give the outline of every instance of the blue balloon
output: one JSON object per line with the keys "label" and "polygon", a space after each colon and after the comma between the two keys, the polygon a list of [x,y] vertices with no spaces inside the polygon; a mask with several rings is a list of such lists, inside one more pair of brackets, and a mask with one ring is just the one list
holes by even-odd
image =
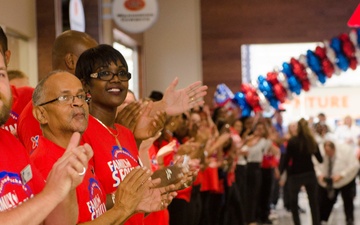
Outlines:
{"label": "blue balloon", "polygon": [[317,72],[318,79],[320,82],[320,83],[324,84],[326,81],[326,76],[323,72],[319,72],[318,74]]}
{"label": "blue balloon", "polygon": [[282,72],[286,75],[288,81],[289,89],[292,92],[296,93],[298,95],[300,94],[302,87],[302,86],[299,80],[297,79],[292,71],[291,65],[288,63],[283,63],[283,68]]}
{"label": "blue balloon", "polygon": [[315,73],[323,71],[322,70],[321,62],[320,60],[311,50],[307,50],[307,54],[306,54],[308,66],[309,66],[311,70],[315,72]]}
{"label": "blue balloon", "polygon": [[340,39],[335,37],[336,38],[332,38],[330,43],[330,47],[333,48],[336,54],[336,65],[343,71],[347,71],[347,70],[349,67],[349,61],[343,53],[341,47],[341,41]]}
{"label": "blue balloon", "polygon": [[261,74],[258,78],[258,86],[259,90],[263,93],[266,98],[271,99],[274,95],[272,88],[272,86]]}
{"label": "blue balloon", "polygon": [[358,29],[360,28],[356,29],[357,35],[357,45],[360,46],[360,29]]}
{"label": "blue balloon", "polygon": [[330,47],[334,48],[333,49],[336,53],[340,53],[341,51],[341,40],[339,38],[333,37],[335,38],[332,38],[330,43]]}
{"label": "blue balloon", "polygon": [[314,52],[310,50],[308,50],[306,55],[307,59],[307,62],[309,67],[317,76],[319,81],[323,84],[326,82],[326,76],[323,71],[322,68],[320,59],[316,56]]}
{"label": "blue balloon", "polygon": [[245,95],[241,92],[237,92],[237,94],[236,92],[233,99],[232,99],[234,103],[238,105],[241,108],[242,112],[242,117],[247,117],[251,115],[252,110],[250,106],[246,101],[245,99]]}
{"label": "blue balloon", "polygon": [[345,55],[343,54],[337,54],[337,61],[336,63],[339,68],[343,71],[347,71],[349,67],[349,62]]}
{"label": "blue balloon", "polygon": [[277,110],[278,109],[279,109],[280,102],[275,98],[271,98],[273,99],[269,99],[269,102],[272,107]]}
{"label": "blue balloon", "polygon": [[272,85],[266,80],[264,76],[260,75],[258,78],[258,88],[261,92],[266,98],[269,102],[272,107],[276,109],[278,109],[279,102],[278,101],[274,94]]}

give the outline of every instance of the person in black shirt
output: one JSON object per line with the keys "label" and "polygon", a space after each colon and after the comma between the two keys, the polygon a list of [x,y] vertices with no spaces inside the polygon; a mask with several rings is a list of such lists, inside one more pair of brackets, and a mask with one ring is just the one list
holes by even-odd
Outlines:
{"label": "person in black shirt", "polygon": [[284,167],[281,172],[287,171],[288,183],[289,187],[290,207],[295,225],[301,225],[298,209],[298,196],[301,186],[305,186],[308,196],[311,212],[313,225],[318,225],[320,224],[318,199],[317,180],[312,159],[312,155],[315,155],[316,159],[321,163],[323,159],[321,155],[317,144],[309,129],[307,121],[303,118],[298,121],[298,134],[290,139],[288,142],[284,163],[285,161]]}

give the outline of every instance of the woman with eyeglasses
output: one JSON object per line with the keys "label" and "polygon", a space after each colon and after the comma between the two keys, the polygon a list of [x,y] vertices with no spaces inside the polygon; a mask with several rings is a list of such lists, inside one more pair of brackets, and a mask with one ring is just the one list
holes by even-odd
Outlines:
{"label": "woman with eyeglasses", "polygon": [[[82,81],[84,89],[92,99],[89,102],[89,110],[90,112],[88,128],[83,135],[83,141],[91,144],[94,150],[94,156],[91,162],[94,167],[94,171],[104,187],[108,199],[113,198],[113,194],[128,173],[133,169],[141,165],[136,142],[131,131],[123,126],[115,123],[117,108],[125,99],[128,91],[128,82],[132,75],[128,71],[128,66],[123,56],[115,49],[111,46],[107,45],[100,45],[86,51],[79,57],[76,68],[75,75]],[[171,202],[165,195],[161,205],[156,205],[152,204],[152,199],[148,199],[143,203],[139,209],[133,210],[139,212],[149,212],[159,210],[164,208]],[[143,224],[144,213],[138,213],[129,218],[125,224]],[[106,201],[111,204],[106,207],[112,207],[111,201]],[[170,192],[170,196],[175,194]]]}

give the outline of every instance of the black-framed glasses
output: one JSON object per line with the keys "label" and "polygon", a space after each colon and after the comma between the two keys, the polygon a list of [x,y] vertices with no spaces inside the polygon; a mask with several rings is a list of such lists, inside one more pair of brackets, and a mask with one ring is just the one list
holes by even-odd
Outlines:
{"label": "black-framed glasses", "polygon": [[76,100],[74,99],[77,98],[82,101],[85,102],[86,100],[86,95],[84,92],[83,94],[79,94],[74,96],[72,95],[62,95],[56,98],[46,102],[40,104],[37,106],[43,106],[47,104],[52,103],[56,101],[58,101],[63,104],[67,104],[72,103]]}
{"label": "black-framed glasses", "polygon": [[93,78],[97,78],[101,80],[108,81],[112,80],[116,74],[120,81],[124,81],[125,82],[130,80],[131,78],[131,73],[128,72],[124,70],[121,70],[121,71],[117,73],[113,73],[110,71],[105,71],[97,72],[90,74],[90,77]]}

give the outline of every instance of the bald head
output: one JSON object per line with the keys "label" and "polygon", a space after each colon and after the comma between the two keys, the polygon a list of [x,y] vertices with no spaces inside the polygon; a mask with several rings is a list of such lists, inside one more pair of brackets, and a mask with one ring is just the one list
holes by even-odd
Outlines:
{"label": "bald head", "polygon": [[73,74],[74,74],[77,61],[79,56],[86,50],[93,47],[97,46],[99,44],[95,40],[86,33],[72,30],[68,30],[59,35],[56,39],[53,45],[52,54],[52,70],[65,70]]}

